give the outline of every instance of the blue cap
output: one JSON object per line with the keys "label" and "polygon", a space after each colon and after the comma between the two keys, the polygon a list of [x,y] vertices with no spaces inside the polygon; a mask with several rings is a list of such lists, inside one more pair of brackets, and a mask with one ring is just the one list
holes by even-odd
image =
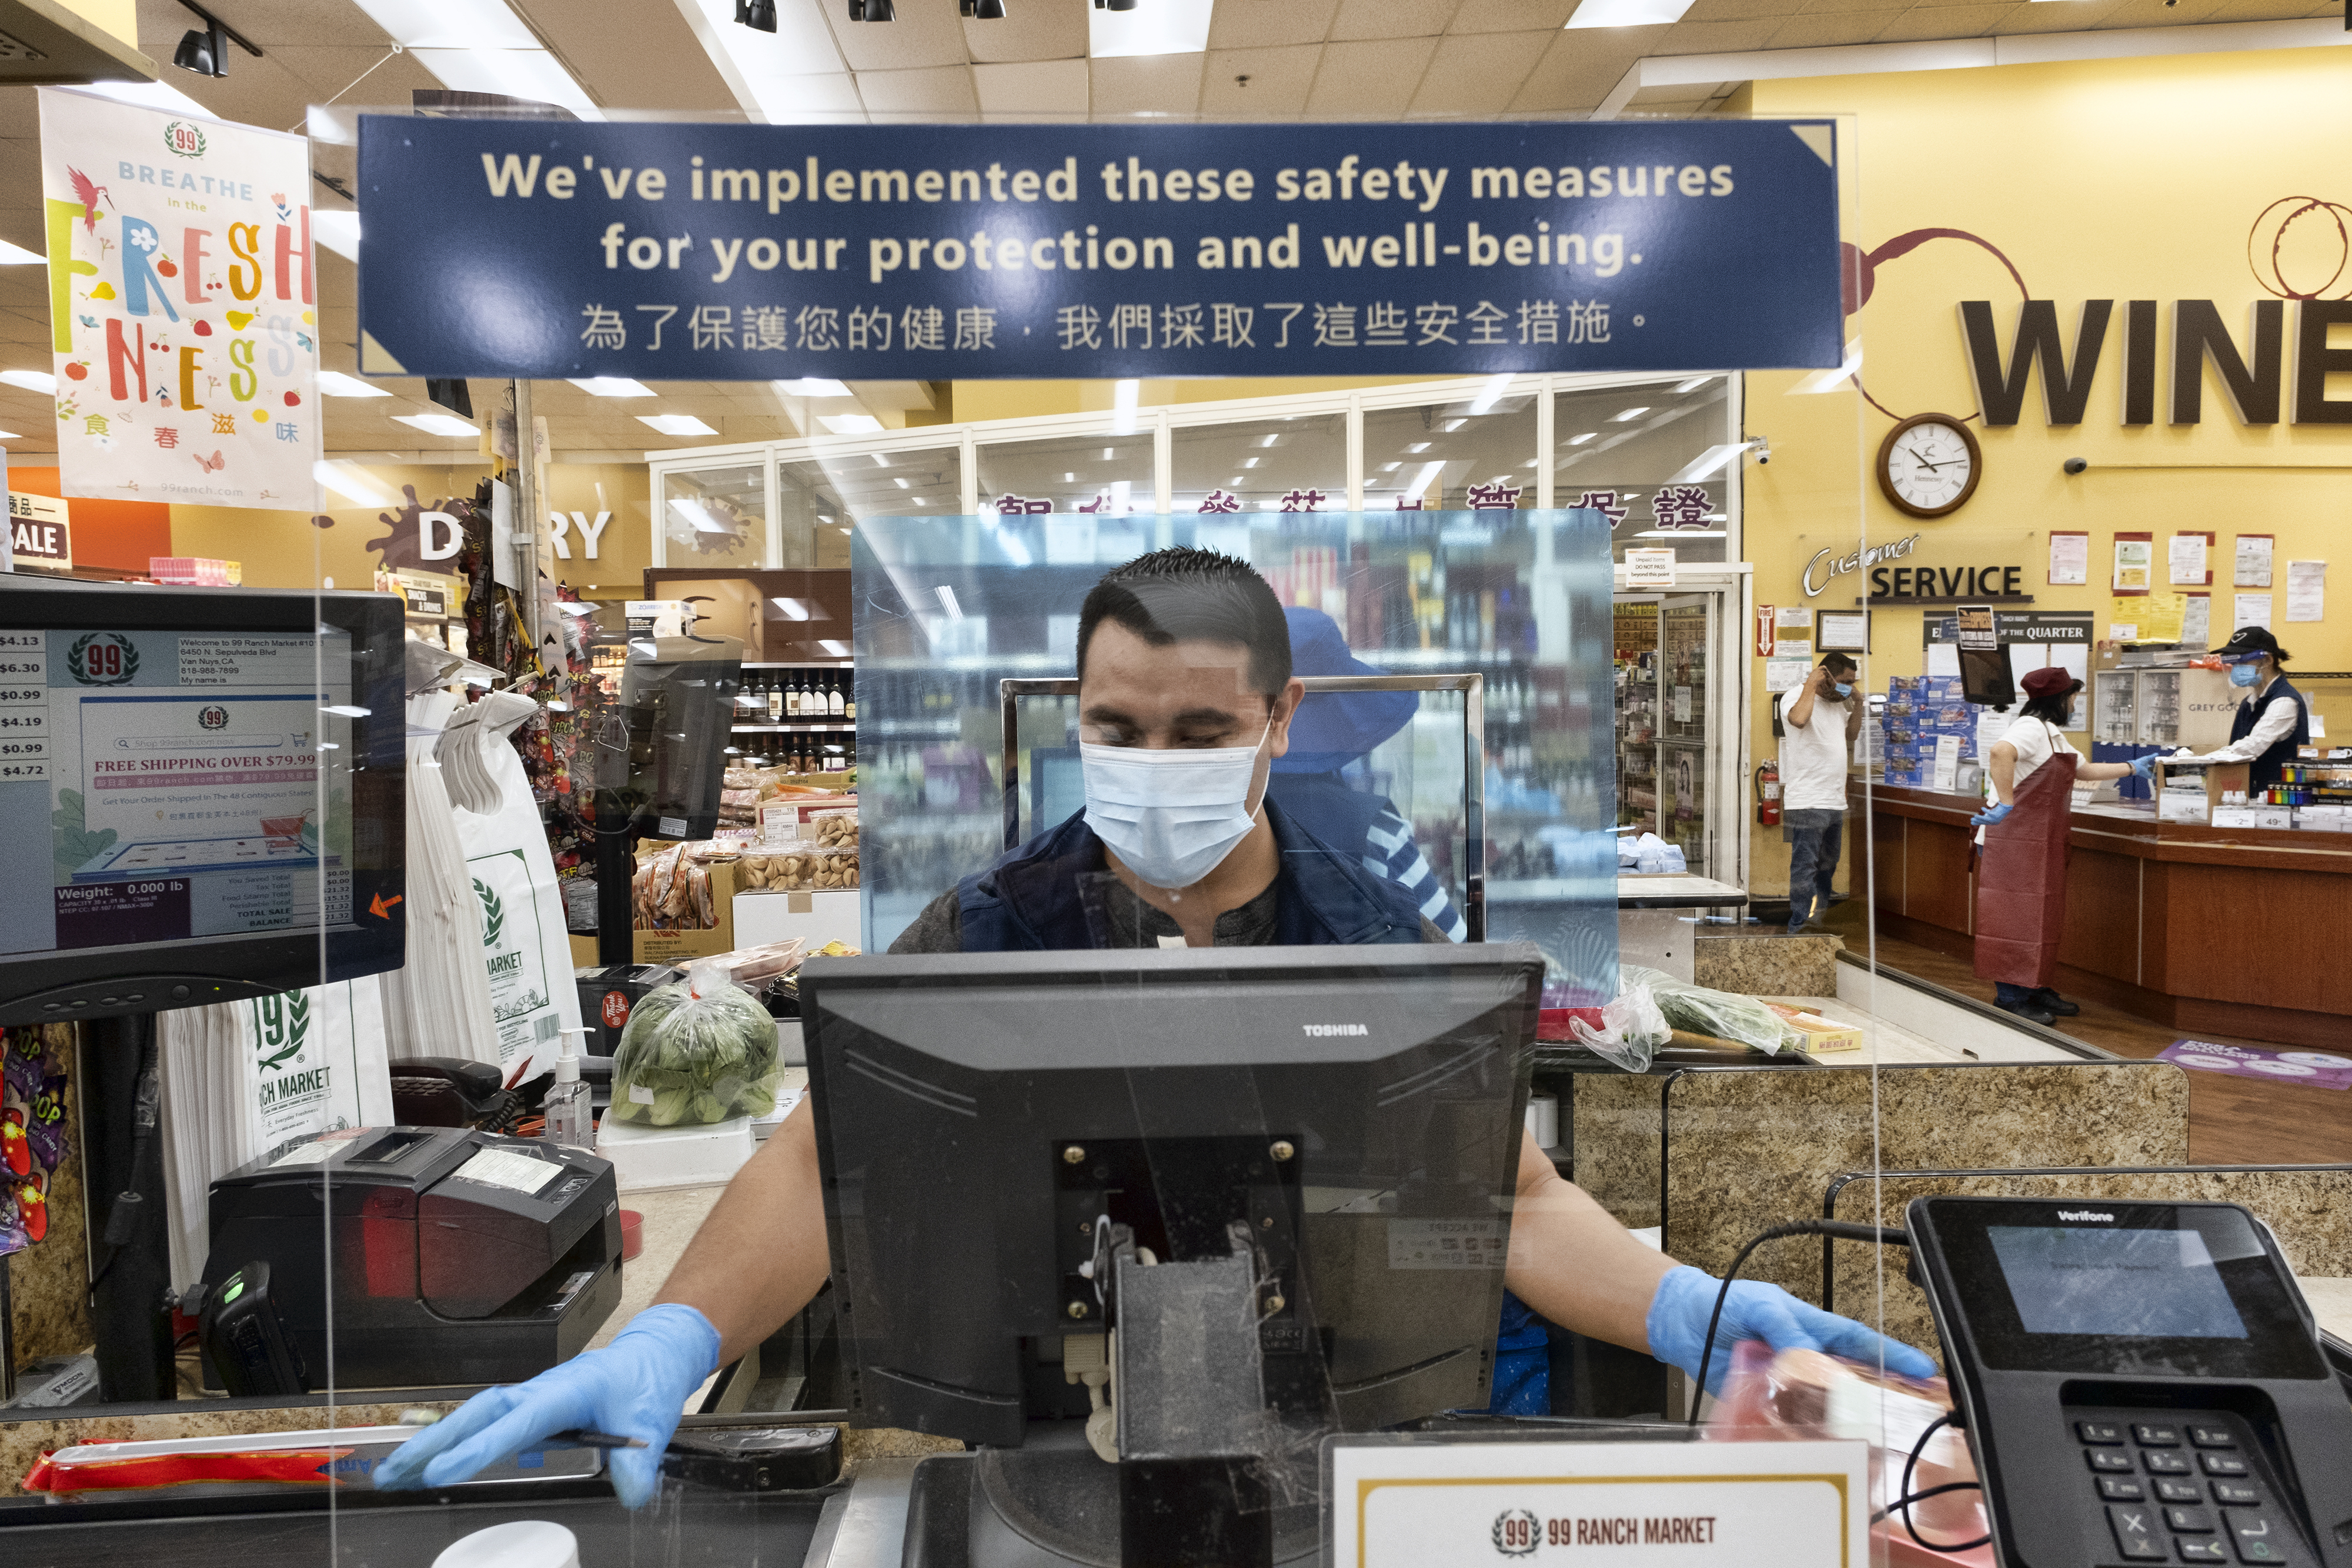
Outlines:
{"label": "blue cap", "polygon": [[[1338,771],[1404,727],[1417,711],[1418,695],[1409,692],[1312,693],[1302,703],[1290,728],[1288,752],[1271,765],[1276,773],[1312,774]],[[1294,606],[1285,609],[1292,647],[1293,673],[1299,677],[1349,674],[1378,675],[1389,673],[1355,658],[1333,618],[1317,610]]]}

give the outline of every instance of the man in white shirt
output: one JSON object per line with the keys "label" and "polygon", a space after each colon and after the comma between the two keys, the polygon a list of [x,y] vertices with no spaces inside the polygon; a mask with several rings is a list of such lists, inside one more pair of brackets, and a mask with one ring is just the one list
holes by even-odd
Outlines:
{"label": "man in white shirt", "polygon": [[2229,664],[2232,686],[2248,691],[2233,716],[2230,744],[2200,758],[2210,762],[2248,762],[2250,791],[2261,791],[2280,783],[2284,766],[2294,760],[2298,747],[2310,742],[2308,706],[2302,695],[2284,679],[2282,667],[2290,658],[2265,627],[2240,627],[2223,646],[2212,652]]}
{"label": "man in white shirt", "polygon": [[1780,754],[1784,803],[1783,838],[1791,847],[1789,928],[1792,935],[1829,906],[1833,879],[1841,856],[1847,803],[1848,763],[1867,705],[1853,685],[1858,666],[1846,653],[1830,653],[1809,674],[1803,684],[1782,695],[1780,716],[1784,735]]}

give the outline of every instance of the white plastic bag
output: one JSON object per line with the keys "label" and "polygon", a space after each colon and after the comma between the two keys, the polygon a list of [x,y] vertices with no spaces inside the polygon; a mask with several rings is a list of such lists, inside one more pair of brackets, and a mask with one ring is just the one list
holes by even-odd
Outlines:
{"label": "white plastic bag", "polygon": [[1646,984],[1635,984],[1622,989],[1620,995],[1601,1008],[1603,1029],[1595,1031],[1580,1018],[1570,1019],[1570,1030],[1578,1040],[1613,1064],[1629,1072],[1645,1072],[1657,1049],[1671,1038],[1671,1030]]}

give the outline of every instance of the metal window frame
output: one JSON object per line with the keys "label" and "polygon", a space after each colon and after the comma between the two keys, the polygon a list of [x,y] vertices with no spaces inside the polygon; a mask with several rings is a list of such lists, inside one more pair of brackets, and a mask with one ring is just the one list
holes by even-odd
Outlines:
{"label": "metal window frame", "polygon": [[[1470,942],[1486,941],[1486,837],[1484,830],[1484,676],[1475,673],[1297,677],[1308,694],[1350,692],[1461,692],[1464,695],[1465,819],[1464,915]],[[1076,678],[1003,678],[1000,680],[1004,849],[1009,852],[1021,844],[1019,821],[1018,700],[1027,696],[1076,696],[1081,685]]]}

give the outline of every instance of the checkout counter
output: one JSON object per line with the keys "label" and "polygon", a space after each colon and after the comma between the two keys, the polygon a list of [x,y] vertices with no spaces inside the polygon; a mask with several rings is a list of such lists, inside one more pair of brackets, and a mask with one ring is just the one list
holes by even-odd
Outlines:
{"label": "checkout counter", "polygon": [[[2341,959],[2352,929],[2352,833],[2164,821],[2151,804],[2119,801],[2075,805],[2070,829],[2065,930],[2059,949],[2059,989],[2093,998],[2188,1032],[2210,1031],[2323,1048],[2342,1046],[2352,1009],[2352,967]],[[1972,954],[1976,886],[1969,851],[1980,797],[1882,786],[1872,789],[1868,845],[1875,910],[1882,931],[1957,956]]]}

